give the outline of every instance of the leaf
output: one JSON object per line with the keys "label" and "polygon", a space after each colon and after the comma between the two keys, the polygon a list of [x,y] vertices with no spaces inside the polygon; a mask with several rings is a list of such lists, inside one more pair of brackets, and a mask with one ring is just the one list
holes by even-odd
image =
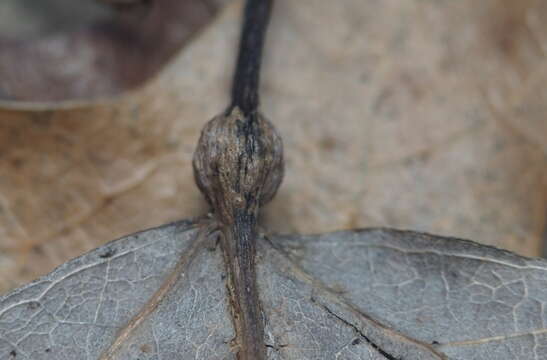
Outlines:
{"label": "leaf", "polygon": [[[547,337],[543,307],[547,298],[545,292],[547,264],[545,260],[524,258],[509,252],[477,244],[469,241],[387,229],[373,229],[303,237],[291,236],[284,239],[274,239],[305,272],[336,292],[353,311],[341,312],[345,320],[363,331],[359,313],[363,313],[404,335],[415,339],[452,359],[541,359]],[[397,354],[395,358],[408,359],[413,358],[411,354]],[[425,356],[416,359],[431,358]]]}
{"label": "leaf", "polygon": [[547,162],[541,140],[547,137],[544,118],[539,118],[546,105],[537,87],[545,81],[545,69],[547,10],[543,1],[488,0],[484,1],[352,1],[310,1],[280,2],[277,15],[273,17],[270,40],[271,58],[266,68],[264,101],[267,115],[279,124],[289,155],[285,192],[268,211],[271,215],[270,228],[312,233],[364,226],[390,226],[474,239],[528,255],[539,255],[545,229]]}
{"label": "leaf", "polygon": [[[265,333],[270,359],[495,359],[542,359],[547,341],[544,307],[547,300],[547,261],[531,259],[468,241],[386,229],[371,229],[307,236],[294,235],[263,237],[259,241],[257,267],[261,304],[266,321]],[[63,265],[50,274],[0,299],[0,359],[106,359],[105,354],[111,354],[113,359],[233,359],[234,334],[226,291],[225,270],[220,249],[214,247],[214,238],[198,237],[199,225],[190,221],[182,221],[113,241]]]}
{"label": "leaf", "polygon": [[0,38],[0,100],[4,106],[27,109],[32,106],[45,107],[57,106],[61,104],[74,106],[107,99],[142,85],[159,71],[172,56],[201,28],[209,22],[223,0],[157,0],[152,2],[132,1],[89,0],[76,3],[69,0],[49,0],[36,3],[31,0],[4,1],[0,8],[6,14],[2,19],[6,29]]}

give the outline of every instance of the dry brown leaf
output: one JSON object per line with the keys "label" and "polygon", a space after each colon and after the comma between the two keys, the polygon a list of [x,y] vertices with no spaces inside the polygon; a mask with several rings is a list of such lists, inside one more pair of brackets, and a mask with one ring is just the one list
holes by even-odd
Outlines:
{"label": "dry brown leaf", "polygon": [[0,100],[7,105],[20,107],[22,101],[35,103],[54,102],[87,102],[98,99],[106,99],[139,86],[156,74],[184,43],[211,19],[223,0],[129,0],[87,0],[76,3],[70,0],[45,0],[38,3],[32,0],[8,0],[1,5],[0,9],[4,14],[0,19],[7,24],[2,26],[7,28],[0,37]]}
{"label": "dry brown leaf", "polygon": [[[433,1],[377,1],[277,0],[269,35],[263,87],[263,111],[277,126],[286,144],[287,172],[280,193],[266,211],[265,224],[274,231],[323,232],[335,229],[382,225],[463,237],[513,250],[526,255],[539,255],[545,223],[547,203],[546,98],[541,90],[546,81],[547,9],[541,0],[517,2],[501,0],[445,2]],[[193,182],[190,161],[202,124],[225,106],[238,31],[241,1],[236,2],[172,62],[155,80],[140,91],[113,104],[35,112],[5,110],[0,113],[0,275],[0,290],[5,290],[51,270],[55,265],[113,238],[168,221],[203,213],[207,209]]]}

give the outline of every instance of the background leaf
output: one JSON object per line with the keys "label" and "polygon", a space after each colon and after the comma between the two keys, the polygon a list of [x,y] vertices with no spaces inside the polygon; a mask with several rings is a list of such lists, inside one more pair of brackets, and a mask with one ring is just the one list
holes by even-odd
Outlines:
{"label": "background leaf", "polygon": [[156,74],[177,51],[187,43],[190,37],[209,22],[224,0],[191,0],[117,1],[87,0],[76,2],[68,0],[46,0],[38,2],[30,0],[4,0],[0,6],[1,16],[0,55],[0,101],[3,106],[29,108],[29,103],[43,107],[58,107],[61,103],[73,105],[108,99],[139,86]]}
{"label": "background leaf", "polygon": [[[374,229],[305,236],[259,238],[257,271],[261,302],[266,321],[265,333],[269,359],[473,359],[543,359],[547,342],[545,304],[547,300],[547,264],[545,260],[531,259],[467,241],[385,229]],[[117,345],[110,359],[228,359],[234,356],[231,346],[234,335],[225,284],[226,276],[220,249],[212,246],[213,242],[197,237],[196,225],[187,220],[133,235],[110,243],[63,265],[50,274],[0,299],[0,357],[10,359],[99,359],[113,343]],[[158,306],[147,312],[142,310],[175,269],[182,271]]]}
{"label": "background leaf", "polygon": [[[263,110],[281,132],[286,145],[287,177],[275,201],[266,210],[264,224],[275,231],[313,233],[367,226],[390,226],[474,239],[530,255],[540,255],[546,217],[545,93],[543,89],[547,76],[545,61],[547,12],[544,1],[489,0],[480,2],[347,0],[343,2],[311,0],[292,1],[278,0],[269,32],[262,95]],[[4,290],[27,281],[105,241],[152,226],[205,213],[206,207],[194,184],[190,161],[202,125],[226,105],[239,26],[240,1],[235,1],[145,88],[115,103],[72,109],[52,109],[48,111],[0,111],[0,287]]]}

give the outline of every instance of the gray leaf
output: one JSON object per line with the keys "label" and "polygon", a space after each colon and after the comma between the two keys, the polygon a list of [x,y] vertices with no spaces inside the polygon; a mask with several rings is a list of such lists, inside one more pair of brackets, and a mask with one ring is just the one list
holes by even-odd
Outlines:
{"label": "gray leaf", "polygon": [[[523,258],[508,252],[462,240],[442,238],[418,233],[374,229],[309,236],[284,236],[262,237],[258,242],[257,271],[269,359],[508,359],[547,359],[547,311],[547,264],[544,260]],[[119,239],[65,264],[45,277],[0,298],[0,359],[233,359],[234,332],[226,291],[224,266],[221,251],[214,244],[214,236],[202,237],[197,223],[182,221]]]}

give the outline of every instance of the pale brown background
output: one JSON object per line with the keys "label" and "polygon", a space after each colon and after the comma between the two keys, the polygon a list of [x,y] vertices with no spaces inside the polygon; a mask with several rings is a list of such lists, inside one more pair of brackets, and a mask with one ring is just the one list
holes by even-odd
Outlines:
{"label": "pale brown background", "polygon": [[[264,226],[275,232],[315,233],[355,227],[388,226],[467,238],[533,256],[541,255],[547,204],[547,1],[486,0],[482,1],[396,0],[277,0],[268,40],[263,80],[263,111],[276,125],[285,140],[287,175],[279,195],[265,211]],[[208,210],[193,182],[190,160],[203,123],[226,106],[242,1],[233,1],[143,89],[113,102],[79,108],[44,111],[0,110],[0,293],[17,286],[90,249],[122,235],[181,218],[200,215]]]}

